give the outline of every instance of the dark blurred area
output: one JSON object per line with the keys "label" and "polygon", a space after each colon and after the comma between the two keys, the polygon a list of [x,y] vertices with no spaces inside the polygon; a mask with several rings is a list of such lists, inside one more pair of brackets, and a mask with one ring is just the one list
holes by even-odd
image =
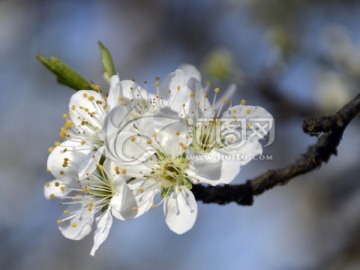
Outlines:
{"label": "dark blurred area", "polygon": [[270,169],[283,167],[296,160],[317,139],[302,133],[302,122],[306,116],[331,115],[359,93],[360,71],[360,5],[359,1],[248,0],[103,1],[10,1],[2,0],[0,4],[0,203],[0,269],[263,269],[267,270],[330,269],[360,269],[360,191],[358,181],[360,173],[360,122],[357,118],[349,126],[338,149],[339,154],[319,170],[300,177],[285,186],[274,189],[257,198],[253,207],[209,205],[199,204],[199,215],[195,227],[182,237],[174,234],[166,227],[161,209],[152,212],[137,220],[126,222],[115,221],[109,236],[94,258],[89,255],[92,244],[92,235],[79,242],[65,239],[58,230],[56,222],[61,210],[56,201],[47,201],[43,196],[43,184],[53,178],[46,170],[47,149],[57,138],[72,91],[56,83],[55,79],[35,58],[36,53],[59,57],[87,78],[106,87],[103,80],[97,41],[101,40],[112,52],[114,61],[121,78],[152,81],[157,76],[163,77],[182,63],[191,63],[201,70],[205,80],[211,80],[211,86],[225,88],[231,83],[236,83],[238,87],[234,100],[246,99],[248,104],[260,105],[268,109],[276,119],[276,141],[264,149],[265,153],[272,156],[272,160],[252,162],[241,171],[235,183],[241,183]]}

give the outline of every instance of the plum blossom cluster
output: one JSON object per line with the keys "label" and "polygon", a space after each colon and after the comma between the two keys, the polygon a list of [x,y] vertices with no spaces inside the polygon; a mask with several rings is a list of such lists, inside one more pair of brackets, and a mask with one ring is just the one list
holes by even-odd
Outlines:
{"label": "plum blossom cluster", "polygon": [[[51,147],[47,167],[55,179],[45,184],[44,193],[47,199],[57,198],[64,207],[63,213],[57,221],[60,231],[67,239],[80,240],[90,233],[95,222],[94,244],[91,252],[92,256],[108,236],[114,218],[125,221],[139,217],[152,209],[162,206],[166,223],[174,233],[183,234],[192,228],[196,220],[198,210],[196,200],[191,190],[193,185],[203,183],[212,185],[227,184],[233,181],[240,171],[241,167],[251,161],[251,158],[243,159],[230,158],[235,155],[254,157],[263,153],[261,140],[268,135],[273,123],[273,118],[265,109],[255,106],[248,106],[244,100],[236,104],[227,100],[228,94],[220,96],[220,88],[211,89],[209,83],[203,85],[199,71],[193,66],[183,65],[160,81],[158,76],[155,80],[153,92],[131,80],[120,80],[118,75],[111,76],[109,92],[100,90],[79,90],[71,97],[68,113],[64,114],[66,121],[59,134],[62,142],[57,142]],[[234,92],[235,86],[231,86],[229,92]],[[266,127],[258,121],[267,122]]]}

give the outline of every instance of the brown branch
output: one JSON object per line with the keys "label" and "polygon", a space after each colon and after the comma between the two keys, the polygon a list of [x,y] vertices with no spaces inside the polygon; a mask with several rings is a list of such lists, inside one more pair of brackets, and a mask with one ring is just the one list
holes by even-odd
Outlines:
{"label": "brown branch", "polygon": [[197,200],[207,203],[227,204],[233,202],[242,205],[252,205],[254,196],[259,195],[277,186],[286,184],[292,179],[299,175],[307,173],[321,167],[322,163],[328,162],[331,156],[337,154],[337,148],[341,140],[344,131],[350,122],[360,111],[360,94],[359,94],[334,115],[329,117],[322,117],[318,119],[310,118],[304,121],[303,130],[310,135],[319,135],[323,133],[319,138],[316,144],[309,147],[307,152],[300,157],[296,162],[284,168],[275,170],[271,170],[253,179],[249,180],[244,184],[234,185],[212,186],[194,185],[192,190]]}

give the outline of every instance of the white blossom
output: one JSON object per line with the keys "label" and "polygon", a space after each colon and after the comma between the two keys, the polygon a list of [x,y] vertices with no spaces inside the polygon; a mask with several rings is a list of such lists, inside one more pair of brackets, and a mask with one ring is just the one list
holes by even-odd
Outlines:
{"label": "white blossom", "polygon": [[[74,240],[81,240],[90,233],[94,219],[96,219],[96,230],[94,236],[94,244],[90,254],[94,255],[99,246],[106,240],[113,221],[113,216],[122,220],[130,219],[136,217],[136,201],[134,196],[127,185],[125,179],[120,175],[110,172],[110,161],[106,161],[103,166],[99,164],[96,165],[97,169],[87,177],[82,179],[78,179],[78,170],[80,162],[83,158],[83,154],[77,151],[71,151],[77,148],[73,141],[65,141],[68,151],[64,152],[60,147],[55,148],[49,157],[48,162],[48,167],[54,169],[53,175],[56,179],[45,184],[44,189],[45,197],[49,199],[57,198],[63,200],[59,204],[67,206],[58,222],[60,230],[65,237]],[[58,173],[58,169],[59,160],[63,160],[63,167],[66,167]]]}
{"label": "white blossom", "polygon": [[170,229],[176,233],[180,234],[184,233],[193,227],[197,214],[197,205],[194,196],[191,191],[192,184],[192,180],[189,175],[192,169],[191,162],[186,155],[186,151],[192,140],[188,133],[188,126],[185,120],[180,117],[178,113],[168,108],[163,108],[154,113],[146,113],[140,118],[135,118],[120,126],[108,126],[108,134],[112,134],[113,139],[107,141],[111,142],[107,148],[106,157],[111,159],[116,166],[112,168],[115,172],[123,174],[132,180],[127,184],[133,191],[136,198],[138,207],[137,218],[152,208],[156,208],[159,204],[164,204],[164,213],[166,222]]}

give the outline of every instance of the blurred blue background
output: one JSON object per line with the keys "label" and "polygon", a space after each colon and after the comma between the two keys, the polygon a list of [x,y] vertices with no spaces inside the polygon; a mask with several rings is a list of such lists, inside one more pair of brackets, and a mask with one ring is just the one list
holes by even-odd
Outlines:
{"label": "blurred blue background", "polygon": [[293,161],[316,140],[302,133],[302,122],[305,116],[332,114],[359,92],[360,70],[360,4],[356,1],[239,0],[211,1],[200,0],[154,1],[48,1],[2,0],[0,4],[0,247],[0,269],[267,269],[360,269],[360,191],[358,183],[360,150],[359,121],[355,120],[346,131],[337,156],[319,170],[300,177],[285,186],[274,189],[257,198],[252,207],[208,205],[199,203],[199,216],[194,228],[183,236],[174,235],[166,226],[161,209],[157,209],[137,220],[126,222],[115,221],[108,239],[93,258],[89,254],[93,242],[92,235],[79,242],[65,239],[58,230],[56,222],[61,210],[56,201],[46,201],[43,195],[43,184],[53,178],[46,170],[47,150],[57,138],[73,90],[57,84],[55,78],[35,58],[36,53],[57,56],[89,79],[104,86],[97,41],[101,40],[112,52],[115,64],[122,79],[131,79],[153,81],[156,76],[163,77],[182,63],[191,63],[198,67],[213,86],[225,87],[234,81],[238,86],[236,99],[246,99],[249,104],[264,105],[276,118],[276,141],[264,151],[273,156],[273,161],[254,161],[243,169],[235,182],[240,183],[269,169],[283,167]]}

